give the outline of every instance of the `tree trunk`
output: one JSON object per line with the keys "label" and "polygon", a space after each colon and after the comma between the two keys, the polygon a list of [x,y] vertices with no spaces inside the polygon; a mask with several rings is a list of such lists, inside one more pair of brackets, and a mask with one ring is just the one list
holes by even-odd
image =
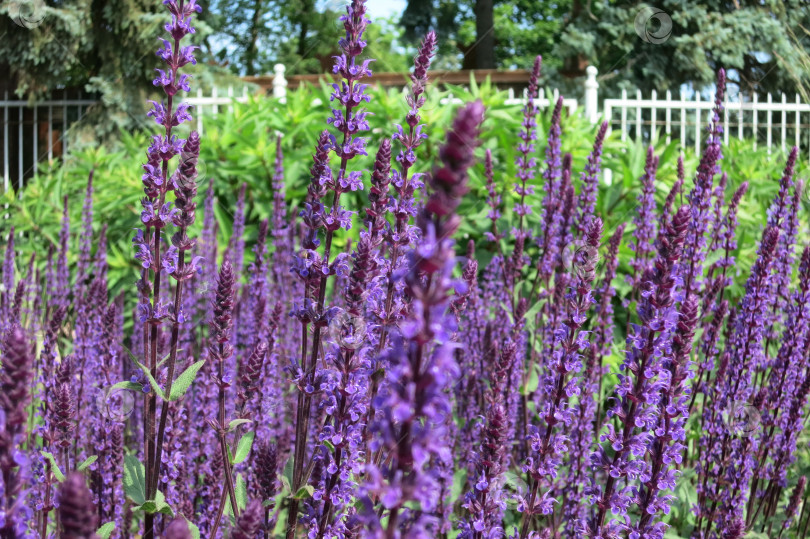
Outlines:
{"label": "tree trunk", "polygon": [[475,65],[477,69],[493,69],[496,67],[495,62],[495,41],[494,12],[493,8],[494,0],[476,0],[474,11],[476,19],[476,31],[477,41],[475,47]]}
{"label": "tree trunk", "polygon": [[299,18],[300,24],[297,46],[297,52],[298,56],[303,58],[308,52],[306,40],[307,42],[308,27],[309,19],[312,8],[310,1],[306,0],[302,4],[302,10]]}
{"label": "tree trunk", "polygon": [[263,0],[255,0],[250,29],[250,39],[245,54],[245,62],[246,74],[249,76],[256,76],[256,60],[258,56],[258,40],[263,8]]}

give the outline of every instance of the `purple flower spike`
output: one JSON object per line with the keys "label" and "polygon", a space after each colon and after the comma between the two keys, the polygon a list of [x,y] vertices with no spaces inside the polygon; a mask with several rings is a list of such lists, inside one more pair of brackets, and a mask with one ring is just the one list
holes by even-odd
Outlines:
{"label": "purple flower spike", "polygon": [[174,519],[168,526],[164,534],[164,539],[192,539],[192,535],[186,520],[182,517]]}
{"label": "purple flower spike", "polygon": [[253,500],[246,507],[237,520],[235,528],[231,531],[231,539],[255,539],[261,527],[264,514],[264,510],[260,501]]}
{"label": "purple flower spike", "polygon": [[30,485],[30,467],[27,454],[21,450],[25,441],[25,428],[27,421],[27,407],[30,401],[29,391],[33,374],[32,367],[32,346],[24,332],[18,325],[8,330],[2,343],[3,365],[0,371],[0,472],[3,478],[0,502],[0,536],[17,537],[24,537],[31,517],[31,511],[26,499],[28,489]]}
{"label": "purple flower spike", "polygon": [[[468,105],[459,112],[439,154],[443,165],[430,176],[431,194],[417,221],[422,234],[409,259],[409,269],[404,279],[406,288],[413,299],[411,312],[401,325],[402,334],[392,336],[392,347],[387,353],[386,386],[373,405],[381,412],[371,428],[373,434],[372,451],[387,451],[393,460],[392,465],[379,468],[372,464],[367,465],[367,490],[374,492],[388,511],[388,533],[435,535],[439,531],[427,514],[439,508],[444,467],[452,466],[450,448],[444,444],[451,408],[447,391],[460,375],[453,353],[456,346],[449,338],[455,321],[449,310],[449,289],[454,286],[452,272],[455,261],[451,236],[458,226],[461,218],[454,212],[467,188],[467,169],[471,164],[484,109],[480,101]],[[425,514],[414,514],[404,505],[412,500],[418,502]],[[376,515],[369,514],[367,525],[372,528],[382,526]]]}
{"label": "purple flower spike", "polygon": [[633,232],[634,240],[629,246],[634,252],[634,256],[630,263],[633,273],[629,283],[635,287],[639,287],[644,276],[652,263],[651,256],[653,249],[653,241],[657,235],[655,216],[656,212],[655,191],[655,178],[658,165],[658,157],[653,154],[654,148],[650,146],[647,153],[645,172],[641,179],[642,187],[641,192],[638,197],[638,213],[633,221],[635,228]]}
{"label": "purple flower spike", "polygon": [[97,528],[97,517],[90,490],[87,488],[83,474],[76,472],[70,474],[64,483],[60,486],[58,494],[59,508],[59,518],[62,528],[61,539],[97,539],[95,532]]}
{"label": "purple flower spike", "polygon": [[712,217],[711,213],[714,176],[720,172],[719,162],[722,158],[721,144],[722,140],[722,127],[721,120],[725,87],[725,71],[720,69],[717,76],[717,86],[713,116],[708,139],[698,168],[694,186],[687,198],[692,210],[692,218],[685,243],[681,272],[684,283],[682,295],[687,296],[702,289],[703,264],[706,256],[706,233],[710,228]]}
{"label": "purple flower spike", "polygon": [[[671,347],[672,334],[677,318],[673,307],[675,280],[673,270],[681,257],[686,232],[691,216],[690,207],[682,206],[658,236],[658,252],[656,260],[644,279],[646,283],[638,313],[641,323],[627,336],[627,350],[616,390],[615,404],[608,412],[608,417],[618,417],[619,428],[608,422],[606,432],[599,438],[612,448],[612,452],[600,445],[590,456],[594,476],[590,492],[595,507],[591,516],[583,526],[590,538],[609,537],[624,529],[624,516],[635,499],[634,490],[620,487],[619,481],[626,477],[628,481],[636,480],[646,469],[644,458],[647,444],[657,424],[658,406],[663,386],[657,383],[654,374],[663,373],[662,357]],[[618,517],[605,522],[608,510]]]}
{"label": "purple flower spike", "polygon": [[516,236],[525,237],[526,233],[523,229],[524,217],[531,212],[530,205],[526,204],[526,195],[534,195],[534,186],[526,184],[534,178],[534,171],[536,167],[536,161],[534,155],[536,136],[536,122],[537,108],[534,101],[538,94],[538,83],[542,61],[541,56],[537,56],[534,63],[529,82],[525,104],[523,110],[523,116],[522,129],[519,135],[521,142],[518,146],[519,155],[515,158],[518,169],[517,177],[521,182],[515,185],[515,191],[521,201],[515,204],[514,211],[519,217]]}
{"label": "purple flower spike", "polygon": [[585,169],[580,176],[580,180],[582,187],[578,200],[578,217],[576,221],[577,233],[577,237],[584,236],[586,224],[591,216],[595,214],[598,189],[598,176],[600,168],[603,146],[608,126],[607,120],[600,125],[595,139],[592,151],[589,155]]}
{"label": "purple flower spike", "polygon": [[591,219],[587,230],[584,248],[578,251],[570,291],[566,296],[566,311],[563,319],[553,335],[559,346],[552,351],[547,373],[541,383],[542,389],[546,397],[542,406],[538,411],[542,421],[540,425],[531,425],[528,438],[532,451],[522,469],[532,478],[532,486],[527,498],[522,499],[523,513],[520,538],[525,539],[528,535],[530,522],[533,516],[550,513],[552,500],[548,491],[540,493],[540,485],[554,480],[567,450],[569,441],[566,431],[574,420],[574,408],[569,405],[569,399],[579,393],[576,385],[571,383],[571,378],[576,376],[582,367],[581,352],[589,346],[587,332],[580,331],[593,302],[592,289],[602,232],[602,221],[598,217]]}

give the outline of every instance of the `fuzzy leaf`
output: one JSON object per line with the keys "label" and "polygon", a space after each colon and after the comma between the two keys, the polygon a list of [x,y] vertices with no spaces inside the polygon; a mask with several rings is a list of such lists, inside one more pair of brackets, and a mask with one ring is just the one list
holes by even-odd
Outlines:
{"label": "fuzzy leaf", "polygon": [[200,532],[199,527],[184,517],[183,518],[185,519],[192,537],[192,539],[200,539]]}
{"label": "fuzzy leaf", "polygon": [[314,492],[314,485],[305,485],[299,489],[293,497],[295,499],[300,500],[310,498]]}
{"label": "fuzzy leaf", "polygon": [[145,489],[145,473],[143,464],[134,456],[126,454],[124,462],[124,475],[123,484],[126,495],[137,505],[141,505],[146,502]]}
{"label": "fuzzy leaf", "polygon": [[286,462],[282,473],[282,477],[286,479],[288,485],[292,484],[292,478],[294,466],[294,457],[291,456]]}
{"label": "fuzzy leaf", "polygon": [[110,536],[115,529],[115,522],[111,521],[104,524],[96,531],[96,535],[101,539],[109,539]]}
{"label": "fuzzy leaf", "polygon": [[255,436],[255,431],[250,431],[242,436],[239,441],[237,446],[236,453],[232,460],[232,464],[240,464],[246,459],[250,452]]}
{"label": "fuzzy leaf", "polygon": [[289,481],[286,476],[281,475],[280,480],[282,484],[282,488],[283,492],[289,492],[291,491],[291,487]]}
{"label": "fuzzy leaf", "polygon": [[521,387],[520,391],[522,395],[531,395],[537,388],[539,384],[539,369],[536,364],[529,374],[529,376],[526,385]]}
{"label": "fuzzy leaf", "polygon": [[240,425],[250,423],[252,423],[252,420],[248,419],[235,419],[231,421],[230,420],[228,427],[228,432],[232,432],[234,430]]}
{"label": "fuzzy leaf", "polygon": [[[235,480],[234,493],[236,497],[237,508],[241,511],[247,506],[247,498],[246,483],[241,474],[237,474]],[[230,500],[230,496],[226,496],[225,513],[230,516],[233,516],[232,506]]]}
{"label": "fuzzy leaf", "polygon": [[98,455],[94,455],[90,457],[89,457],[76,467],[77,471],[82,471],[84,470],[92,464],[98,459]]}
{"label": "fuzzy leaf", "polygon": [[139,507],[135,508],[150,514],[155,513],[161,513],[172,517],[174,513],[169,505],[165,501],[165,497],[162,492],[157,490],[155,500],[148,500]]}
{"label": "fuzzy leaf", "polygon": [[128,381],[123,381],[113,385],[106,390],[108,394],[111,394],[114,390],[119,389],[124,389],[138,392],[142,391],[142,385],[140,384]]}
{"label": "fuzzy leaf", "polygon": [[246,482],[242,474],[237,474],[236,478],[235,493],[236,497],[237,505],[240,511],[244,510],[247,504],[247,495]]}
{"label": "fuzzy leaf", "polygon": [[187,391],[195,379],[198,372],[204,364],[206,360],[200,360],[190,366],[178,376],[172,385],[170,395],[168,400],[173,401],[180,400]]}
{"label": "fuzzy leaf", "polygon": [[65,477],[58,465],[54,456],[50,452],[42,451],[41,454],[50,462],[52,470],[55,476],[59,482],[63,482],[65,479]]}

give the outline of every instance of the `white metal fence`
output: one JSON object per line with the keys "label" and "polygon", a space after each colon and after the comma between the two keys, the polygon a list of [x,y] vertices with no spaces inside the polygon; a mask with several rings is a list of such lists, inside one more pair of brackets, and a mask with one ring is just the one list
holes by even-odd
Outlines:
{"label": "white metal fence", "polygon": [[[654,92],[646,99],[638,91],[633,98],[623,91],[620,98],[606,98],[600,111],[596,68],[590,66],[584,81],[583,115],[594,123],[606,118],[610,130],[620,130],[622,140],[632,139],[653,142],[664,136],[669,143],[676,136],[682,148],[692,147],[699,151],[714,101],[702,99],[698,92],[689,100],[682,95],[674,98],[668,90],[662,99]],[[37,175],[39,163],[66,154],[68,141],[67,132],[71,125],[81,119],[87,108],[94,104],[94,100],[63,94],[60,99],[39,102],[30,107],[28,101],[10,100],[7,92],[0,104],[3,120],[1,143],[4,193],[13,185],[17,188],[22,187],[26,178]],[[769,152],[778,146],[783,152],[790,145],[810,147],[810,104],[802,103],[798,95],[790,101],[784,93],[776,100],[769,94],[765,101],[758,100],[757,96],[726,98],[722,121],[726,144],[730,137],[753,139],[754,147],[763,143]],[[206,97],[201,90],[187,100],[196,110],[194,127],[203,135],[206,116],[216,116],[223,107],[232,108],[233,103],[248,101],[248,88],[244,87],[238,96],[231,86],[221,94],[215,89]],[[285,102],[287,87],[283,66],[277,66],[273,84],[273,96]],[[548,98],[542,90],[535,104],[545,109],[556,101],[558,94],[556,90]],[[564,106],[573,114],[580,105],[576,99],[565,98]],[[510,90],[508,104],[524,102]]]}
{"label": "white metal fence", "polygon": [[[3,121],[1,150],[2,154],[3,193],[13,186],[17,189],[21,189],[26,178],[37,175],[40,164],[66,154],[68,149],[68,131],[71,125],[80,120],[88,108],[96,103],[95,100],[64,95],[59,99],[37,102],[33,106],[26,100],[10,100],[7,91],[0,103]],[[207,115],[216,116],[222,107],[232,108],[233,102],[245,102],[248,98],[247,87],[238,97],[234,93],[234,88],[230,87],[222,96],[214,89],[210,96],[204,96],[200,90],[196,95],[185,100],[195,107],[194,126],[202,135],[204,131],[204,120]]]}
{"label": "white metal fence", "polygon": [[[682,148],[692,145],[698,152],[714,105],[714,101],[702,100],[700,94],[696,94],[692,100],[682,96],[674,100],[669,90],[661,100],[654,90],[649,99],[643,99],[639,91],[634,98],[629,98],[625,90],[619,99],[604,99],[604,117],[610,121],[611,129],[620,128],[622,141],[630,137],[652,141],[663,135],[669,143],[673,136],[678,137]],[[755,94],[750,101],[740,96],[732,100],[725,96],[723,116],[721,120],[726,145],[730,137],[751,138],[755,150],[761,141],[770,152],[779,140],[779,149],[785,152],[788,146],[798,146],[810,144],[810,104],[803,103],[797,94],[794,101],[789,102],[786,95],[782,93],[779,101],[775,101],[770,93],[763,103]],[[614,111],[619,115],[618,122],[614,115]]]}

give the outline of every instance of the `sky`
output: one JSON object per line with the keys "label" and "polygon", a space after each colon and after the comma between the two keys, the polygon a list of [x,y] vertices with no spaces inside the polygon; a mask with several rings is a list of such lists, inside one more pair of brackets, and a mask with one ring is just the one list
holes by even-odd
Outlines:
{"label": "sky", "polygon": [[[370,18],[397,16],[401,15],[405,8],[406,4],[406,0],[367,0],[366,5]],[[349,3],[345,0],[326,0],[319,3],[326,5],[338,4],[343,5]]]}
{"label": "sky", "polygon": [[369,14],[372,19],[378,17],[388,17],[392,15],[401,15],[405,8],[406,4],[406,0],[370,0],[366,2],[366,4]]}

